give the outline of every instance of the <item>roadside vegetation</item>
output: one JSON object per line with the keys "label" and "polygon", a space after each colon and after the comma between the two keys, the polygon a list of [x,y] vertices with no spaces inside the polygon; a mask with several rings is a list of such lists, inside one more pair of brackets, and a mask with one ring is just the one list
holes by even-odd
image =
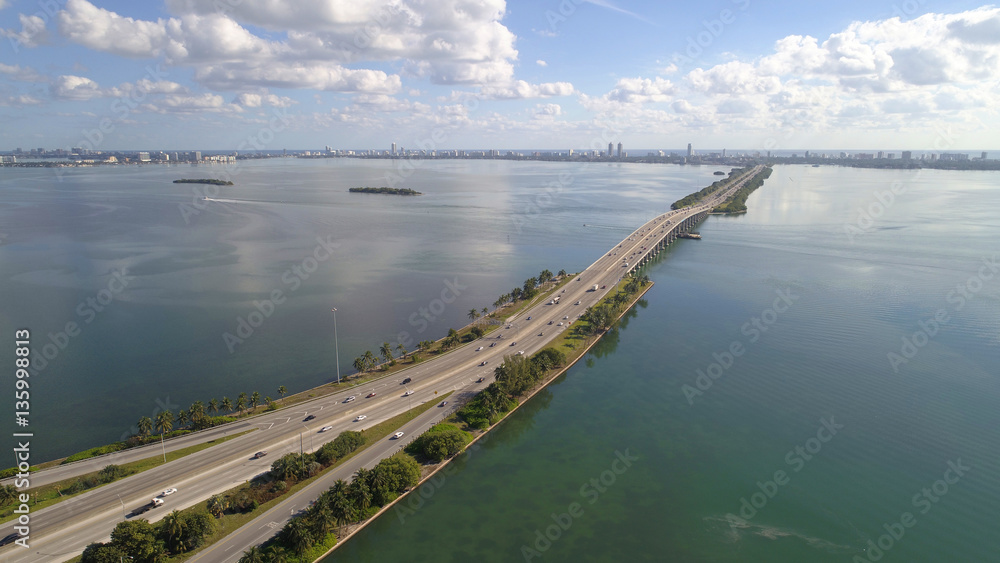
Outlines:
{"label": "roadside vegetation", "polygon": [[770,177],[772,171],[772,167],[766,167],[755,175],[741,188],[726,201],[712,210],[713,213],[743,213],[747,211],[745,203],[748,196],[762,185],[766,179]]}
{"label": "roadside vegetation", "polygon": [[717,181],[697,192],[691,194],[671,204],[671,209],[675,210],[695,205],[710,197],[719,191],[724,189],[743,174],[749,171],[754,167],[750,166],[745,168],[734,168],[729,172],[729,176],[725,179]]}

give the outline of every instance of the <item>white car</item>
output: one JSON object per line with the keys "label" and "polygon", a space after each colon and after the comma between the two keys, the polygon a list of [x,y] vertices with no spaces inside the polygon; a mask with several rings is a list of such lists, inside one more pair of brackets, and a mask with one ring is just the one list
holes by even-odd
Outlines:
{"label": "white car", "polygon": [[581,301],[578,301],[574,304],[576,305],[580,305],[581,303]]}
{"label": "white car", "polygon": [[355,420],[355,422],[359,422],[366,419],[368,417],[365,415],[358,415]]}
{"label": "white car", "polygon": [[564,324],[563,322],[559,322],[557,326],[563,326]]}
{"label": "white car", "polygon": [[401,438],[404,434],[405,433],[400,431],[393,434],[393,439],[397,439]]}
{"label": "white car", "polygon": [[357,398],[354,396],[350,396],[343,401],[344,403],[348,403],[353,401]]}
{"label": "white car", "polygon": [[518,355],[523,355],[524,353],[523,349],[522,351],[518,351],[517,354]]}
{"label": "white car", "polygon": [[327,432],[328,431],[333,429],[333,427],[331,426],[323,426],[319,431],[319,433]]}
{"label": "white car", "polygon": [[177,488],[168,488],[161,493],[160,496],[163,497],[171,495],[177,492]]}
{"label": "white car", "polygon": [[476,350],[478,353],[478,351],[482,351],[483,350],[483,346],[479,346]]}
{"label": "white car", "polygon": [[415,392],[412,390],[407,390],[404,395],[405,396],[409,396],[413,394]]}

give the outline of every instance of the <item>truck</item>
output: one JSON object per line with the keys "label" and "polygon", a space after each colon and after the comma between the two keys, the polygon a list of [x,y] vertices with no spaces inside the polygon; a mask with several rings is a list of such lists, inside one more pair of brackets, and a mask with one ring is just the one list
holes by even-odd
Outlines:
{"label": "truck", "polygon": [[597,291],[599,289],[599,285],[597,284],[596,284],[592,286],[592,291]]}
{"label": "truck", "polygon": [[152,498],[149,503],[136,508],[129,514],[129,517],[132,517],[140,515],[150,510],[161,506],[164,504],[164,500],[160,498]]}

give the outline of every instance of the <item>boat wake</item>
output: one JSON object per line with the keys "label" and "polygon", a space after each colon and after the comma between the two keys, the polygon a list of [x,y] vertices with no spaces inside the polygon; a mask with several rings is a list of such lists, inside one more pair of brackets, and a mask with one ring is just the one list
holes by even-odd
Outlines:
{"label": "boat wake", "polygon": [[837,544],[824,539],[807,535],[794,530],[761,524],[755,524],[729,513],[724,517],[706,517],[705,520],[712,523],[712,526],[718,528],[729,543],[737,543],[749,535],[774,540],[785,538],[795,538],[804,542],[811,547],[834,553],[850,553],[857,550],[852,546]]}

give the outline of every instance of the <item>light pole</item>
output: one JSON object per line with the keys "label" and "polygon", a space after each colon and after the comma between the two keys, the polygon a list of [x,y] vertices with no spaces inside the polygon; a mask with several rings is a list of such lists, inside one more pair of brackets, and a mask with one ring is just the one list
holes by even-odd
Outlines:
{"label": "light pole", "polygon": [[336,353],[337,375],[337,383],[340,383],[339,358],[339,341],[337,335],[337,328],[336,315],[337,309],[333,307],[332,312],[334,313],[335,333],[335,347]]}
{"label": "light pole", "polygon": [[123,520],[125,520],[127,519],[125,511],[125,506],[120,496],[120,494],[117,494],[118,497],[122,506],[123,516]]}
{"label": "light pole", "polygon": [[[313,436],[311,431],[305,424],[300,422],[300,426],[301,424],[306,430],[310,432],[310,448],[312,451],[313,447]],[[302,434],[300,431],[300,456],[303,452],[302,451]]]}

